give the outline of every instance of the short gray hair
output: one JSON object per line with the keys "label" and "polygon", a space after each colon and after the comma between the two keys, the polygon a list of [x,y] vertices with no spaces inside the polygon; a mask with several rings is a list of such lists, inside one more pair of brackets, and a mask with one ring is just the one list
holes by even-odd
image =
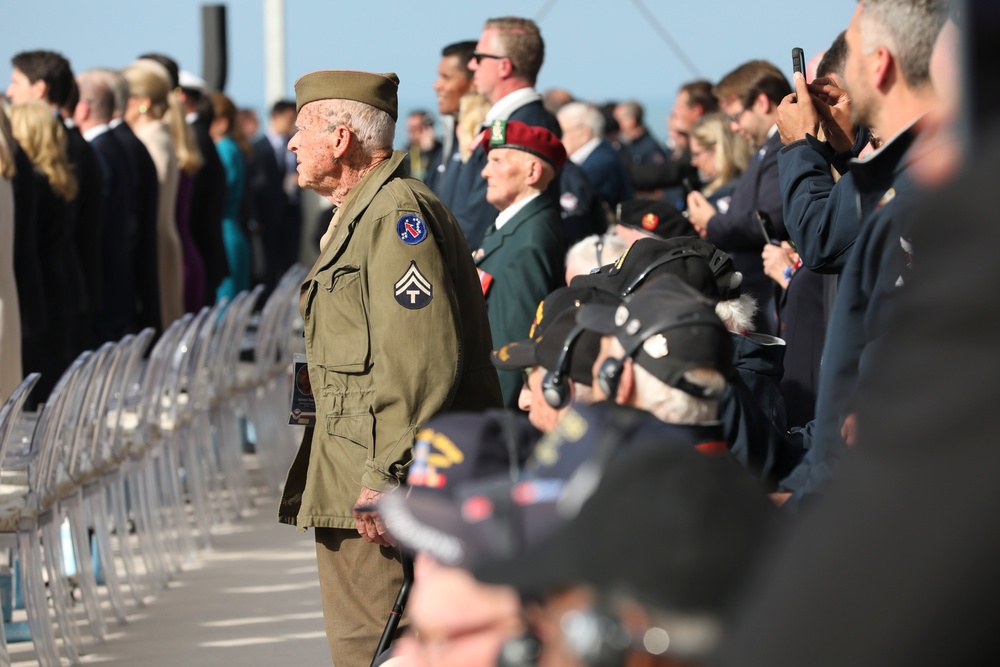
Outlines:
{"label": "short gray hair", "polygon": [[[698,424],[718,420],[718,399],[710,399],[700,398],[664,383],[638,364],[633,364],[637,392],[641,399],[642,407],[660,420],[668,423],[687,424]],[[684,379],[693,384],[711,389],[720,395],[726,387],[725,379],[720,372],[709,369],[694,369],[684,373]]]}
{"label": "short gray hair", "polygon": [[340,124],[348,127],[357,138],[361,155],[370,159],[377,152],[392,148],[395,132],[395,122],[386,112],[364,103],[351,100],[324,100],[325,107],[324,114],[330,122],[326,131],[333,132]]}
{"label": "short gray hair", "polygon": [[[698,424],[718,420],[718,399],[710,399],[700,398],[666,384],[637,363],[633,362],[636,393],[641,408],[649,412],[661,421],[669,423],[686,424]],[[720,372],[713,369],[703,368],[696,368],[684,373],[684,379],[694,385],[711,389],[717,395],[721,395],[726,386],[726,380]],[[612,356],[621,357],[626,352],[618,339],[612,338]]]}
{"label": "short gray hair", "polygon": [[719,301],[716,305],[716,313],[728,330],[740,334],[754,331],[753,319],[757,311],[757,304],[755,299],[747,293],[735,299]]}
{"label": "short gray hair", "polygon": [[575,275],[585,275],[602,265],[613,263],[624,253],[629,246],[622,238],[611,234],[600,235],[594,234],[583,239],[575,244],[568,250],[565,261],[567,269],[573,268]]}
{"label": "short gray hair", "polygon": [[563,106],[558,112],[557,117],[569,119],[573,122],[586,127],[590,129],[594,138],[603,138],[605,130],[605,121],[603,115],[597,107],[590,103],[578,102],[572,102]]}
{"label": "short gray hair", "polygon": [[859,0],[861,5],[860,26],[862,46],[865,54],[871,53],[880,45],[886,46],[897,62],[908,85],[915,88],[930,84],[929,62],[936,38],[944,23],[948,4],[945,0]]}

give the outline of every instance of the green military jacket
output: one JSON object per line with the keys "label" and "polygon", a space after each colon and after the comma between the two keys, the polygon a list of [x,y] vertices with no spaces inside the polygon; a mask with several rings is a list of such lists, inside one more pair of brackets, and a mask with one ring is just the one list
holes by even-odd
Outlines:
{"label": "green military jacket", "polygon": [[[498,230],[488,232],[475,256],[485,294],[492,337],[497,347],[526,338],[540,302],[553,290],[564,285],[565,270],[564,265],[565,248],[561,230],[559,208],[551,196],[544,192],[528,203]],[[505,403],[508,408],[517,408],[518,398],[523,380],[521,373],[512,371],[502,371],[499,375]]]}
{"label": "green military jacket", "polygon": [[407,154],[397,151],[365,177],[348,193],[337,214],[339,225],[301,288],[300,308],[304,322],[308,368],[316,405],[316,427],[308,428],[289,472],[279,510],[279,521],[303,527],[355,528],[352,510],[363,486],[379,491],[396,487],[405,477],[416,428],[440,411],[477,411],[503,405],[497,375],[488,359],[492,344],[485,305],[472,257],[454,217],[423,183],[406,177],[402,164]]}

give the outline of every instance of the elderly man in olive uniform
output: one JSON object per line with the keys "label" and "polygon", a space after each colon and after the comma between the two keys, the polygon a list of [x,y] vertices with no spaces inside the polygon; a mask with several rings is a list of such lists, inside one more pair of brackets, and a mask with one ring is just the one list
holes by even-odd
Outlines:
{"label": "elderly man in olive uniform", "polygon": [[440,411],[475,411],[502,405],[496,373],[490,363],[491,338],[484,301],[471,254],[452,215],[426,186],[405,176],[405,154],[391,150],[397,116],[397,75],[320,70],[296,81],[297,130],[288,147],[297,154],[299,186],[317,191],[338,208],[322,241],[321,253],[301,291],[300,307],[304,322],[309,375],[316,401],[316,426],[308,429],[290,470],[279,510],[279,520],[301,528],[314,526],[326,631],[336,667],[368,665],[403,578],[398,552],[390,543],[378,514],[370,510],[384,491],[397,487],[405,476],[416,428]]}

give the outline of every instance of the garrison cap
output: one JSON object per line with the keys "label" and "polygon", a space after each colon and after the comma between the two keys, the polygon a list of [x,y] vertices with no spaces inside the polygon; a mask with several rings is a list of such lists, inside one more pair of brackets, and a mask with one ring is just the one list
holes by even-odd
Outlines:
{"label": "garrison cap", "polygon": [[314,101],[329,99],[343,99],[361,102],[386,112],[395,122],[398,117],[398,108],[397,95],[399,79],[395,73],[378,74],[358,71],[336,70],[322,70],[309,73],[299,78],[295,84],[297,113],[305,105]]}

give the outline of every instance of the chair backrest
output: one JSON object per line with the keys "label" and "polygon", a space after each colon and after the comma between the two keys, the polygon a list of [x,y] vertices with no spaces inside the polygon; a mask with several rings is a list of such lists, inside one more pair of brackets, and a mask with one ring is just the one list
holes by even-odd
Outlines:
{"label": "chair backrest", "polygon": [[[97,450],[94,455],[95,460],[110,461],[123,455],[123,449],[120,445],[119,438],[126,406],[126,398],[129,394],[130,382],[142,374],[143,359],[155,335],[155,329],[148,327],[135,336],[127,336],[121,341],[124,346],[131,338],[131,345],[123,361],[116,370],[116,377],[108,384],[105,402],[105,415],[95,443]],[[140,394],[136,392],[137,399]]]}
{"label": "chair backrest", "polygon": [[25,402],[31,391],[41,376],[39,373],[30,373],[15,389],[0,408],[0,467],[1,467],[12,435],[15,431],[15,427],[22,413]]}
{"label": "chair backrest", "polygon": [[93,353],[88,350],[80,354],[63,373],[50,393],[47,401],[40,409],[38,422],[33,435],[28,457],[28,485],[32,492],[41,497],[51,493],[60,434],[66,401],[74,397],[80,383],[81,374]]}
{"label": "chair backrest", "polygon": [[192,318],[192,314],[185,314],[170,325],[153,347],[142,374],[139,386],[132,389],[139,390],[136,409],[139,415],[139,423],[135,436],[129,445],[143,447],[150,428],[158,424],[160,414],[163,385],[169,359]]}
{"label": "chair backrest", "polygon": [[70,479],[77,479],[82,468],[89,465],[90,448],[94,435],[93,419],[104,387],[111,373],[110,367],[119,355],[117,343],[105,342],[88,359],[79,388],[67,403],[59,445],[61,451],[59,459]]}

